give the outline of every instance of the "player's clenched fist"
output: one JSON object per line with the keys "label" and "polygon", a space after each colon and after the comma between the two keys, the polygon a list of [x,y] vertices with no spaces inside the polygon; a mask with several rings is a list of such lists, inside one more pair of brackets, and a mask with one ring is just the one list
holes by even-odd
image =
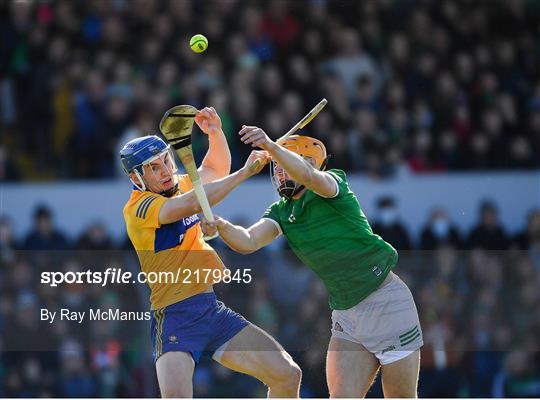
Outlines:
{"label": "player's clenched fist", "polygon": [[269,150],[269,147],[274,143],[261,128],[254,126],[247,126],[243,125],[242,129],[238,132],[241,137],[241,141],[246,144],[251,144],[252,147],[258,147],[264,150]]}
{"label": "player's clenched fist", "polygon": [[195,121],[199,127],[204,133],[209,135],[221,132],[222,126],[221,120],[215,109],[212,107],[206,107],[198,112],[195,117]]}
{"label": "player's clenched fist", "polygon": [[264,167],[267,163],[271,161],[271,157],[268,152],[264,151],[258,151],[256,150],[251,152],[251,153],[242,169],[248,176],[252,176],[258,174]]}
{"label": "player's clenched fist", "polygon": [[202,220],[201,227],[202,231],[205,236],[213,236],[217,234],[218,233],[218,229],[223,227],[225,225],[225,221],[223,219],[216,215],[214,215],[215,221],[211,222],[205,219]]}

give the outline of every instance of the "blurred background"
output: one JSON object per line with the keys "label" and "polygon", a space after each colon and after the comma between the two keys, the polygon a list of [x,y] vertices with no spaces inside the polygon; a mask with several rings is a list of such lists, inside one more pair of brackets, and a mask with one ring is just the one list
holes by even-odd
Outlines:
{"label": "blurred background", "polygon": [[[330,167],[344,169],[374,229],[401,252],[397,272],[413,291],[424,328],[420,397],[540,397],[540,385],[540,59],[540,0],[489,1],[421,0],[378,1],[96,0],[84,1],[0,0],[0,320],[0,395],[13,397],[58,396],[80,397],[157,396],[147,321],[132,325],[128,334],[114,324],[99,324],[84,332],[75,332],[72,325],[57,327],[44,348],[30,346],[43,331],[36,313],[40,307],[115,305],[144,311],[149,306],[144,288],[70,286],[55,290],[38,285],[39,270],[83,270],[88,267],[86,255],[99,252],[136,272],[139,267],[127,240],[120,211],[131,189],[119,166],[117,152],[127,139],[154,132],[164,111],[175,104],[213,105],[221,116],[233,157],[233,170],[242,166],[250,150],[235,135],[242,123],[260,126],[276,139],[324,96],[330,103],[305,132],[324,141],[332,156]],[[217,285],[216,290],[223,301],[274,335],[293,355],[304,371],[303,396],[325,397],[324,359],[331,327],[326,292],[314,275],[297,261],[282,241],[249,257],[232,254],[217,240],[212,243],[231,267],[256,269],[253,285]],[[264,388],[253,380],[203,360],[194,377],[198,397],[264,396]],[[216,209],[224,216],[242,224],[254,223],[276,196],[265,173],[242,186]],[[188,48],[189,37],[198,32],[208,37],[209,49],[197,55]],[[194,150],[199,161],[206,151],[206,136],[194,133]],[[378,383],[369,395],[382,396]]]}

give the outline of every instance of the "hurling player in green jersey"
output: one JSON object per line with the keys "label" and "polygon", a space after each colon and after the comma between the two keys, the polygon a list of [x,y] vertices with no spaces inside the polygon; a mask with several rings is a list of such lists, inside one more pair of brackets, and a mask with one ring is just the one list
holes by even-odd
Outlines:
{"label": "hurling player in green jersey", "polygon": [[238,226],[218,217],[214,223],[204,223],[204,229],[211,233],[217,229],[221,237],[230,248],[241,253],[253,252],[267,245],[282,234],[300,260],[320,277],[329,292],[332,311],[332,334],[327,355],[326,369],[327,381],[331,397],[364,397],[380,368],[385,397],[416,397],[420,360],[419,350],[423,343],[422,334],[414,300],[408,288],[391,270],[395,267],[398,257],[395,249],[372,231],[355,195],[348,186],[346,175],[343,171],[335,169],[325,170],[327,156],[324,144],[319,140],[306,136],[291,136],[278,144],[274,142],[258,127],[244,126],[239,133],[243,142],[267,151],[272,159],[272,180],[281,196],[280,200],[270,205],[260,220],[249,228]]}

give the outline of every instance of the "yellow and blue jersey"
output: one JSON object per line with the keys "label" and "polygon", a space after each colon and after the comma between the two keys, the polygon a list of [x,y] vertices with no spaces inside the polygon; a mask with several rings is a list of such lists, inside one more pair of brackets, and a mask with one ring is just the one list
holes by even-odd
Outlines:
{"label": "yellow and blue jersey", "polygon": [[[190,216],[169,224],[159,224],[159,211],[168,198],[156,193],[134,189],[123,210],[128,235],[138,255],[142,271],[147,274],[152,273],[154,278],[161,275],[161,279],[154,279],[148,282],[151,292],[150,300],[152,309],[157,310],[203,292],[212,286],[216,281],[212,279],[212,272],[208,275],[206,270],[224,269],[224,265],[215,251],[204,241],[199,219],[197,215]],[[184,193],[192,189],[192,183],[187,175],[176,176],[179,184],[179,192]],[[169,277],[164,278],[168,272]],[[206,273],[201,273],[204,268]],[[173,276],[175,281],[170,281]]]}

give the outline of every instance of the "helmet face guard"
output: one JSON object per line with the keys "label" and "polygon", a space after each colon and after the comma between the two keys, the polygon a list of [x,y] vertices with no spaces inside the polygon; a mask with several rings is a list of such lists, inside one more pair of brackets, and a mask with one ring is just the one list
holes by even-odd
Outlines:
{"label": "helmet face guard", "polygon": [[[143,162],[140,166],[136,167],[133,171],[141,184],[139,185],[132,179],[130,178],[132,183],[140,190],[144,191],[148,189],[169,198],[178,190],[178,182],[175,181],[175,174],[178,170],[172,151],[168,145],[165,150]],[[149,174],[154,178],[152,179],[154,188],[150,189],[148,183]],[[166,189],[165,184],[170,179],[174,184],[170,188]],[[165,181],[161,178],[162,172],[162,168],[168,177]]]}
{"label": "helmet face guard", "polygon": [[280,196],[289,199],[301,191],[305,187],[296,182],[290,179],[290,178],[283,168],[279,166],[276,162],[272,161],[270,170],[271,178],[272,183],[278,192]]}

